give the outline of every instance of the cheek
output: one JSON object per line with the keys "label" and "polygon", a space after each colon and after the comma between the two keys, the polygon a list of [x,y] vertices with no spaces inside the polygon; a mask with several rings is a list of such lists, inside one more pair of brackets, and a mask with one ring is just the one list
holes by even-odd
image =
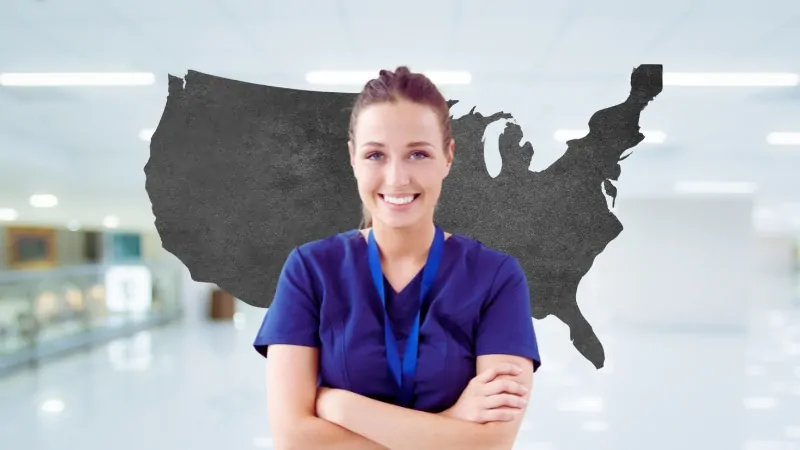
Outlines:
{"label": "cheek", "polygon": [[377,189],[380,184],[380,172],[377,170],[361,166],[363,167],[357,167],[355,171],[355,175],[359,189],[362,191],[368,191],[373,189]]}
{"label": "cheek", "polygon": [[428,190],[435,191],[440,191],[446,172],[438,167],[431,167],[429,169],[419,173],[418,182]]}

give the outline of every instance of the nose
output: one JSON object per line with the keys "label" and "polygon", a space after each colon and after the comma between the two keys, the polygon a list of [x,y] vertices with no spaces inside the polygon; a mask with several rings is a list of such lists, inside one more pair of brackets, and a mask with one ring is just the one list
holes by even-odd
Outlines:
{"label": "nose", "polygon": [[394,160],[386,164],[385,181],[387,185],[393,187],[406,185],[410,183],[410,176],[409,169],[403,160]]}

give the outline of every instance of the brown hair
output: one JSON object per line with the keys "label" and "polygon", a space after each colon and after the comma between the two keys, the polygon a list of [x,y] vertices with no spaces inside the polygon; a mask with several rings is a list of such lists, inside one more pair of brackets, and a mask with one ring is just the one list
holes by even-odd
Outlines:
{"label": "brown hair", "polygon": [[[433,82],[422,73],[412,73],[407,66],[400,66],[394,72],[386,70],[380,70],[378,77],[367,82],[357,97],[351,114],[348,134],[350,140],[354,142],[354,131],[358,116],[362,109],[373,104],[388,102],[396,102],[402,99],[431,107],[436,113],[439,118],[444,138],[443,147],[447,147],[452,139],[449,106],[446,100]],[[364,205],[362,209],[363,218],[359,228],[364,229],[372,226],[372,217]]]}

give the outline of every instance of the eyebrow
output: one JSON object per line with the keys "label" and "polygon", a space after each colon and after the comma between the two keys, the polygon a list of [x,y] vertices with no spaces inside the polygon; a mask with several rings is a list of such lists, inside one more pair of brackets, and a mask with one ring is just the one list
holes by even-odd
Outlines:
{"label": "eyebrow", "polygon": [[[416,147],[423,146],[434,147],[434,145],[426,141],[416,141],[408,143],[406,147]],[[363,144],[362,147],[369,146],[383,148],[386,146],[380,142],[370,141]]]}

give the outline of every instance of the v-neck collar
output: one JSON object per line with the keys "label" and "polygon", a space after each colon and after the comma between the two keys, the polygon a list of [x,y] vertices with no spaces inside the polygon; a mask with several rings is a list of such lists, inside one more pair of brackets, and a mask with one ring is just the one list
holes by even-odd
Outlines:
{"label": "v-neck collar", "polygon": [[415,276],[399,291],[395,290],[384,274],[383,276],[384,286],[388,288],[392,292],[393,297],[397,297],[402,296],[407,294],[409,289],[418,282],[424,270],[424,265]]}
{"label": "v-neck collar", "polygon": [[[385,275],[382,275],[384,286],[389,288],[393,297],[407,295],[409,289],[419,281],[424,270],[424,265],[417,273],[400,291],[396,291],[388,281]],[[350,231],[352,237],[357,240],[362,247],[358,249],[363,252],[364,259],[368,258],[367,252],[368,250],[368,243],[359,229],[354,229]],[[447,243],[458,235],[455,233],[450,233],[450,235],[444,239],[445,253],[443,253],[443,261],[446,256]]]}

